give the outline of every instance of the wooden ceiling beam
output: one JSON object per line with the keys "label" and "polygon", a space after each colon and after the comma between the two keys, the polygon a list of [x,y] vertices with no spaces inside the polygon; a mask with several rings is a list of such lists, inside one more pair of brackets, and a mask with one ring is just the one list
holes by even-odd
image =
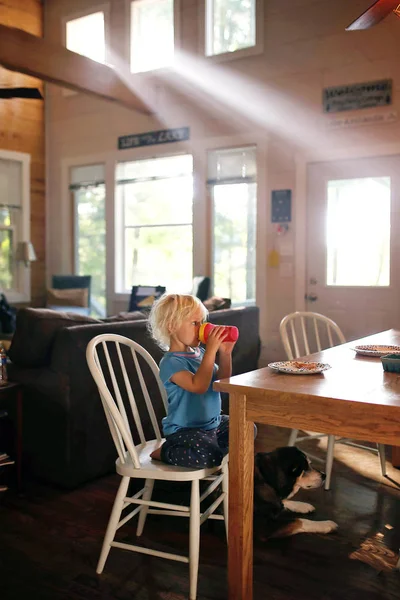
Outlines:
{"label": "wooden ceiling beam", "polygon": [[145,114],[152,114],[143,100],[136,95],[132,91],[123,81],[112,67],[102,64],[73,52],[60,45],[50,42],[45,39],[31,34],[25,31],[0,24],[0,65],[12,71],[17,71],[43,80],[49,83],[60,85],[73,90],[93,95],[119,104]]}

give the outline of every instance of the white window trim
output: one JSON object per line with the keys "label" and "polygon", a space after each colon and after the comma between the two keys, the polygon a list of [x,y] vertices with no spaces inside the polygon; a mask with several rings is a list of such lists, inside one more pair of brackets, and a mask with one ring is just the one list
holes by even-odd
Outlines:
{"label": "white window trim", "polygon": [[255,46],[245,48],[232,52],[223,53],[216,55],[206,55],[206,35],[207,37],[206,9],[208,0],[199,0],[199,15],[198,19],[199,27],[199,46],[198,50],[200,55],[206,59],[215,62],[226,62],[244,58],[261,54],[264,52],[264,4],[263,0],[256,0],[256,42]]}
{"label": "white window trim", "polygon": [[[174,64],[147,71],[137,72],[132,72],[131,69],[130,59],[131,51],[131,3],[137,0],[126,0],[126,13],[127,17],[126,21],[127,23],[126,38],[127,42],[126,49],[126,55],[128,63],[128,69],[130,76],[135,78],[139,77],[143,78],[166,74],[174,70]],[[181,8],[182,7],[181,0],[174,0],[174,55],[181,49]]]}
{"label": "white window trim", "polygon": [[[10,160],[20,162],[22,167],[22,187],[21,210],[21,232],[16,243],[23,241],[30,241],[30,166],[31,156],[28,154],[0,149],[0,159]],[[16,287],[6,291],[7,300],[11,303],[31,302],[31,271],[30,266],[26,267],[24,263],[19,261],[16,266]]]}

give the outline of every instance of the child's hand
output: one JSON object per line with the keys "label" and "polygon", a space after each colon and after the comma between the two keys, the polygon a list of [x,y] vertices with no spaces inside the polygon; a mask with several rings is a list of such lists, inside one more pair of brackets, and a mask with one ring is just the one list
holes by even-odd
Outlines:
{"label": "child's hand", "polygon": [[208,336],[206,344],[206,351],[213,352],[215,355],[223,343],[223,340],[225,336],[225,330],[223,326],[217,326],[211,330]]}
{"label": "child's hand", "polygon": [[222,342],[219,349],[219,353],[222,354],[232,354],[233,349],[236,343],[236,341],[232,342]]}

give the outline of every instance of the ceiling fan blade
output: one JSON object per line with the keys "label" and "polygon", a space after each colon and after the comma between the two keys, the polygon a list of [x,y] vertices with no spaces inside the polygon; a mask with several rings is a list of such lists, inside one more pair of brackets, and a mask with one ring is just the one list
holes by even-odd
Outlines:
{"label": "ceiling fan blade", "polygon": [[399,5],[399,0],[376,0],[371,6],[354,21],[346,27],[346,31],[353,30],[362,30],[367,29],[378,23],[393,11],[397,9]]}
{"label": "ceiling fan blade", "polygon": [[42,95],[38,88],[33,88],[21,87],[19,88],[0,88],[0,99],[22,98],[25,99],[43,99]]}

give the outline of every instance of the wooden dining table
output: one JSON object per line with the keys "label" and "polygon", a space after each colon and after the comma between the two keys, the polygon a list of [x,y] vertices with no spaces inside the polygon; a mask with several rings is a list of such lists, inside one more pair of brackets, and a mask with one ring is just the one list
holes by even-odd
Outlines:
{"label": "wooden dining table", "polygon": [[400,374],[384,372],[380,358],[361,356],[354,351],[355,346],[368,344],[391,345],[400,345],[400,330],[392,329],[357,340],[308,356],[306,360],[328,363],[332,368],[319,374],[296,375],[277,372],[267,367],[248,373],[215,382],[214,389],[229,393],[230,419],[228,585],[230,600],[253,600],[253,532],[254,422],[331,434],[392,445],[400,445]]}

